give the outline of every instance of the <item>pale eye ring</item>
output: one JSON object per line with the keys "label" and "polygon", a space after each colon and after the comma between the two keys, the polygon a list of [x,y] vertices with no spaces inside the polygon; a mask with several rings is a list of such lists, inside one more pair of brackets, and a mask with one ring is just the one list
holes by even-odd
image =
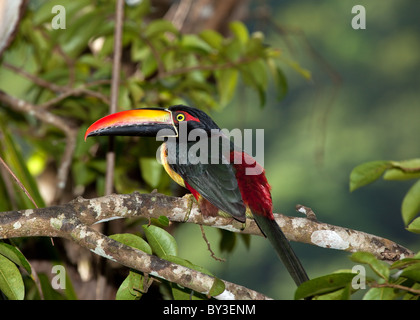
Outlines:
{"label": "pale eye ring", "polygon": [[176,117],[177,121],[184,121],[185,119],[185,115],[180,113],[180,115],[179,113]]}

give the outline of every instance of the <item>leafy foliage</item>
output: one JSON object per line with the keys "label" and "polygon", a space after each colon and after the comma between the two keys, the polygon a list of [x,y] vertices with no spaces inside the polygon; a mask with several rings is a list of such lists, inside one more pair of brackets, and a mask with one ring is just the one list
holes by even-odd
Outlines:
{"label": "leafy foliage", "polygon": [[[363,299],[368,300],[393,300],[397,299],[412,300],[418,300],[420,293],[420,253],[412,258],[405,258],[395,262],[390,265],[378,260],[375,256],[370,253],[364,252],[356,252],[350,257],[354,262],[359,263],[357,272],[352,270],[341,270],[334,273],[313,279],[301,285],[297,290],[295,294],[296,299],[309,298],[322,300],[326,299],[341,300],[348,300],[360,290],[364,290],[370,287],[363,295]],[[365,264],[373,271],[374,276],[366,276]]]}

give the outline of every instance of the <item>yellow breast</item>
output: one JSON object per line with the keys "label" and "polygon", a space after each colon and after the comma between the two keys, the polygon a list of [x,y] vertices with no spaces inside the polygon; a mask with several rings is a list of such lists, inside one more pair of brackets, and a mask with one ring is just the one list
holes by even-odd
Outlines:
{"label": "yellow breast", "polygon": [[170,177],[178,184],[183,187],[185,187],[184,181],[182,177],[171,169],[168,163],[167,158],[168,154],[168,150],[166,145],[164,142],[161,147],[161,152],[160,154],[161,162],[163,166]]}

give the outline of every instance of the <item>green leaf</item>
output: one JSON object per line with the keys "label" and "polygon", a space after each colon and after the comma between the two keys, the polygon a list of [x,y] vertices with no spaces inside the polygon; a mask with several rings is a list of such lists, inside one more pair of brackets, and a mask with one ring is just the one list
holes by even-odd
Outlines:
{"label": "green leaf", "polygon": [[335,273],[331,274],[312,279],[300,285],[297,289],[295,293],[295,299],[298,300],[310,297],[315,296],[321,295],[333,292],[344,288],[350,284],[352,280],[356,275],[355,273]]}
{"label": "green leaf", "polygon": [[164,259],[173,263],[181,265],[188,268],[193,269],[194,264],[189,261],[180,257],[173,255],[166,255],[161,258]]}
{"label": "green leaf", "polygon": [[126,245],[140,250],[146,253],[151,255],[152,253],[152,249],[148,243],[145,240],[138,236],[133,234],[127,233],[123,233],[125,234],[117,234],[111,235],[108,237]]}
{"label": "green leaf", "polygon": [[[411,293],[407,293],[403,296],[403,300],[418,300],[419,298],[417,294]],[[420,283],[414,283],[411,288],[415,290],[420,290]]]}
{"label": "green leaf", "polygon": [[128,86],[130,94],[131,95],[134,102],[139,102],[144,96],[145,95],[144,90],[143,90],[138,82],[132,79],[129,79],[128,82]]}
{"label": "green leaf", "polygon": [[394,168],[390,168],[385,172],[384,177],[383,175],[384,180],[405,180],[416,179],[420,178],[420,172],[407,172],[400,170],[402,169]]}
{"label": "green leaf", "polygon": [[248,63],[244,64],[239,67],[241,74],[243,80],[246,85],[251,87],[257,91],[259,98],[261,107],[265,105],[267,85],[268,85],[268,77],[267,68],[265,63],[263,59],[259,59]]}
{"label": "green leaf", "polygon": [[273,59],[269,59],[267,63],[276,87],[277,97],[278,100],[282,100],[286,95],[288,91],[288,85],[286,77],[281,68],[277,65]]}
{"label": "green leaf", "polygon": [[228,61],[238,61],[243,55],[243,46],[238,38],[231,38],[231,39],[225,40],[218,56],[219,59],[222,58],[226,59]]}
{"label": "green leaf", "polygon": [[266,55],[266,48],[264,44],[263,45],[264,35],[260,32],[254,32],[251,39],[247,42],[245,50],[245,55],[253,57],[259,56],[257,57],[265,57]]}
{"label": "green leaf", "polygon": [[264,60],[260,59],[247,63],[241,66],[242,75],[246,84],[251,86],[260,88],[264,91],[266,89],[268,84],[267,69]]}
{"label": "green leaf", "polygon": [[187,34],[182,36],[181,41],[180,43],[182,47],[190,51],[194,51],[199,53],[206,54],[211,53],[213,50],[211,46],[205,41],[194,34]]}
{"label": "green leaf", "polygon": [[391,167],[391,161],[371,161],[373,162],[368,162],[360,165],[353,169],[350,175],[350,190],[351,192],[378,179],[385,171]]}
{"label": "green leaf", "polygon": [[416,282],[420,282],[420,263],[416,263],[409,266],[404,269],[400,276],[403,277],[410,279]]}
{"label": "green leaf", "polygon": [[418,180],[409,190],[405,196],[402,203],[402,208],[401,208],[403,220],[405,224],[406,225],[416,217],[420,212],[420,180]]}
{"label": "green leaf", "polygon": [[414,264],[420,263],[420,259],[416,258],[405,258],[395,262],[391,265],[390,269],[402,269]]}
{"label": "green leaf", "polygon": [[249,41],[249,33],[247,28],[244,23],[243,23],[239,21],[235,21],[231,23],[230,22],[229,27],[230,29],[234,35],[239,41],[243,46]]}
{"label": "green leaf", "polygon": [[169,226],[170,220],[169,221],[168,217],[164,216],[159,216],[159,218],[157,219],[160,224],[165,227]]}
{"label": "green leaf", "polygon": [[139,298],[137,296],[132,294],[130,288],[130,281],[129,276],[127,276],[122,283],[118,289],[116,295],[115,299],[118,300],[135,300]]}
{"label": "green leaf", "polygon": [[137,272],[131,271],[130,270],[129,274],[122,283],[118,289],[116,296],[116,300],[139,300],[142,296],[143,286],[144,276]]}
{"label": "green leaf", "polygon": [[133,61],[137,62],[142,61],[147,57],[151,55],[152,55],[152,51],[149,47],[144,44],[146,43],[139,38],[133,41],[131,48],[131,57]]}
{"label": "green leaf", "polygon": [[13,262],[4,256],[0,254],[0,290],[5,294],[8,299],[13,300],[23,300],[25,291],[23,280],[18,268]]}
{"label": "green leaf", "polygon": [[[63,5],[62,0],[50,0],[45,2],[33,12],[34,15],[32,19],[34,26],[38,26],[43,23],[48,22],[46,23],[51,23],[52,19],[55,15],[52,11],[52,8],[56,5]],[[81,11],[85,8],[92,5],[91,0],[80,0],[78,1],[71,1],[65,4],[66,16],[68,18]]]}
{"label": "green leaf", "polygon": [[241,233],[239,234],[240,240],[241,238],[244,244],[246,249],[248,250],[250,249],[251,241],[251,235],[249,234],[243,234]]}
{"label": "green leaf", "polygon": [[392,300],[394,299],[396,295],[393,288],[390,288],[384,287],[382,288],[372,288],[364,295],[363,300]]}
{"label": "green leaf", "polygon": [[420,178],[420,169],[418,170],[416,169],[420,168],[420,159],[411,159],[397,162],[393,161],[392,164],[393,167],[386,171],[384,175],[384,180],[404,180]]}
{"label": "green leaf", "polygon": [[302,67],[299,63],[295,61],[289,61],[291,60],[287,61],[288,65],[291,67],[302,76],[307,80],[311,80],[312,76],[310,71]]}
{"label": "green leaf", "polygon": [[39,281],[41,285],[41,289],[45,300],[65,300],[65,297],[59,292],[53,289],[50,280],[46,274],[42,273],[38,273],[38,275]]}
{"label": "green leaf", "polygon": [[364,264],[368,264],[376,274],[386,280],[388,280],[389,276],[389,266],[384,263],[384,262],[377,259],[372,253],[366,252],[355,252],[350,257],[352,261]]}
{"label": "green leaf", "polygon": [[232,99],[235,93],[237,87],[239,71],[235,69],[221,69],[223,70],[218,70],[215,74],[217,81],[217,85],[218,91],[220,98],[220,102],[221,106],[226,106]]}
{"label": "green leaf", "polygon": [[407,230],[411,232],[420,234],[420,217],[419,217],[415,219],[407,226]]}
{"label": "green leaf", "polygon": [[66,24],[66,31],[62,32],[58,31],[61,38],[60,41],[62,43],[61,47],[63,51],[69,55],[70,57],[75,58],[82,52],[86,49],[88,41],[97,34],[98,30],[104,23],[101,19],[97,19],[98,14],[97,10],[91,10],[79,16],[70,23],[68,21]]}
{"label": "green leaf", "polygon": [[15,247],[9,244],[2,242],[0,242],[0,254],[4,256],[19,266],[25,269],[30,276],[32,272],[31,267],[29,263],[23,254]]}
{"label": "green leaf", "polygon": [[139,161],[142,176],[145,181],[150,187],[155,188],[158,186],[162,175],[163,168],[161,164],[160,165],[156,159],[156,158],[141,157]]}
{"label": "green leaf", "polygon": [[148,226],[144,225],[142,226],[146,236],[148,242],[153,251],[157,256],[162,258],[167,255],[171,255],[176,256],[178,253],[178,249],[177,244],[173,236],[163,229],[152,225]]}
{"label": "green leaf", "polygon": [[162,257],[162,259],[164,259],[173,263],[181,265],[190,269],[195,270],[208,275],[213,276],[215,276],[206,269],[200,266],[194,264],[187,260],[177,256],[171,255],[167,255]]}
{"label": "green leaf", "polygon": [[147,55],[145,59],[143,61],[142,59],[141,69],[143,76],[146,78],[152,75],[157,69],[157,62],[153,55]]}
{"label": "green leaf", "polygon": [[217,296],[221,294],[225,291],[225,285],[223,281],[217,278],[215,278],[212,286],[208,294],[209,295],[214,297]]}
{"label": "green leaf", "polygon": [[129,90],[125,85],[119,87],[118,98],[118,105],[121,106],[122,106],[127,109],[131,109],[132,108],[131,103],[131,101],[129,97]]}
{"label": "green leaf", "polygon": [[222,49],[223,43],[223,36],[219,33],[213,30],[203,30],[199,35],[201,39],[202,39],[213,48],[217,50],[218,50]]}
{"label": "green leaf", "polygon": [[164,19],[160,19],[158,20],[154,20],[148,24],[146,28],[143,33],[143,36],[148,38],[152,38],[164,33],[168,32],[173,34],[178,35],[178,31],[175,27],[170,21]]}
{"label": "green leaf", "polygon": [[219,248],[222,253],[225,252],[232,252],[236,244],[236,240],[237,238],[235,233],[226,230],[220,229],[219,230],[220,234],[221,232],[221,239],[219,244]]}
{"label": "green leaf", "polygon": [[313,298],[315,300],[350,300],[351,294],[351,282],[344,287],[344,288],[334,291],[325,294],[319,295]]}

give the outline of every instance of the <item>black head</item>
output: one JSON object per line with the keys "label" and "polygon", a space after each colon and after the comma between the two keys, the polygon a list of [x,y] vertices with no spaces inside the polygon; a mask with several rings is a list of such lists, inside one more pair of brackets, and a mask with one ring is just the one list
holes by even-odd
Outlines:
{"label": "black head", "polygon": [[172,106],[167,109],[172,112],[172,116],[173,122],[175,126],[179,127],[181,122],[186,122],[188,131],[195,129],[200,129],[205,130],[208,134],[213,129],[220,130],[219,126],[203,111],[201,110],[183,105],[175,105],[177,106]]}

